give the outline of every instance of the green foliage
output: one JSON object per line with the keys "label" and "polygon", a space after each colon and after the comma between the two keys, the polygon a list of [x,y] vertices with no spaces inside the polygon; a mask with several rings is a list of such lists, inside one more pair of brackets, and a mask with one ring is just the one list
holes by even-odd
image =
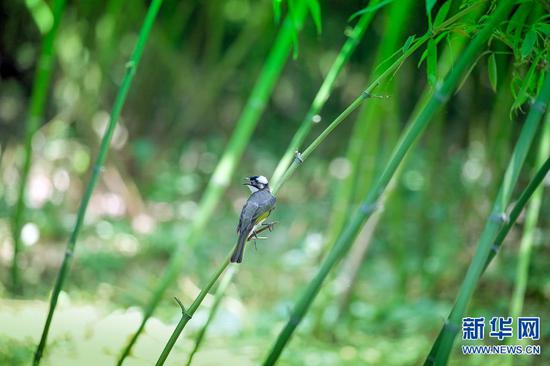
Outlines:
{"label": "green foliage", "polygon": [[[548,235],[549,199],[541,185],[550,165],[544,145],[549,115],[540,129],[531,113],[543,113],[540,96],[548,74],[548,17],[544,1],[517,0],[505,20],[486,32],[504,0],[324,2],[314,0],[257,2],[247,0],[163,2],[136,74],[131,52],[151,2],[68,3],[61,19],[57,1],[3,2],[1,15],[0,130],[0,364],[29,365],[42,330],[43,365],[132,364],[183,362],[190,364],[260,364],[282,326],[289,338],[280,337],[281,365],[419,365],[426,357],[456,294],[460,293],[451,315],[487,316],[525,313],[547,318],[548,249],[542,244]],[[243,265],[228,267],[225,255],[232,250],[239,211],[248,194],[238,178],[254,174],[268,176],[279,203],[271,218],[278,223],[267,239],[250,242]],[[498,365],[503,359],[490,356],[475,358],[452,352],[448,362],[463,365]],[[453,341],[442,332],[433,348],[443,364]],[[41,61],[57,15],[59,29],[50,50],[50,64]],[[510,219],[483,230],[488,217],[505,217]],[[12,273],[18,276],[21,291],[12,293]],[[527,364],[534,359],[510,357],[510,363]],[[535,362],[548,363],[550,355],[545,350]],[[365,197],[378,209],[371,216]],[[488,212],[496,201],[500,215]],[[503,180],[506,194],[496,194]],[[293,310],[294,295],[303,294]],[[513,164],[513,174],[503,170]],[[176,296],[186,308],[177,307]]]}

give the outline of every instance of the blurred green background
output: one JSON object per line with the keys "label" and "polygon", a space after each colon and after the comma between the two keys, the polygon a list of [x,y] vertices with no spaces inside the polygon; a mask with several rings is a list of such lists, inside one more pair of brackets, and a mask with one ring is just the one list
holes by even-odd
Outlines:
{"label": "blurred green background", "polygon": [[[111,365],[140,319],[139,307],[146,303],[171,255],[194,219],[202,196],[281,26],[274,19],[272,1],[184,1],[166,0],[157,18],[112,141],[107,161],[89,206],[71,270],[54,319],[44,365]],[[362,231],[349,257],[334,271],[283,356],[280,365],[409,365],[422,363],[451,306],[466,271],[525,116],[522,110],[509,113],[513,97],[509,82],[518,76],[510,59],[499,59],[500,85],[496,94],[491,88],[486,61],[481,61],[405,160],[373,234]],[[11,218],[17,199],[24,148],[25,124],[43,30],[53,21],[49,1],[3,1],[0,5],[0,365],[29,365],[44,322],[49,297],[121,78],[148,5],[145,1],[70,2],[65,9],[54,48],[55,66],[41,127],[34,136],[22,233],[23,250],[20,259],[22,291],[13,295],[9,289],[13,242]],[[379,173],[427,84],[425,65],[417,66],[423,52],[418,52],[376,93],[390,98],[370,101],[379,105],[371,129],[359,136],[361,162],[352,164],[347,157],[360,112],[352,115],[320,146],[281,190],[272,217],[278,223],[268,239],[250,246],[194,361],[195,365],[258,365],[270,348],[299,293],[310,280],[347,214]],[[322,33],[309,16],[288,60],[227,190],[187,259],[126,365],[152,365],[181,314],[173,295],[188,305],[235,243],[238,214],[248,194],[240,179],[248,175],[271,175],[353,25],[348,18],[366,5],[361,1],[321,1]],[[393,26],[388,5],[378,11],[340,76],[306,143],[310,141],[367,86],[377,62],[376,55]],[[540,365],[550,362],[550,274],[550,202],[547,194],[543,199],[530,267],[523,314],[542,317],[542,356],[516,358],[513,363]],[[470,307],[470,316],[506,316],[509,312],[522,228],[522,216],[478,287]],[[209,294],[177,344],[168,364],[183,364],[214,300]],[[413,34],[423,34],[428,26],[424,3],[412,1],[392,54]],[[451,360],[457,365],[501,364],[503,357],[462,356],[457,346]],[[524,187],[533,172],[536,149],[532,149],[518,187]],[[354,194],[341,193],[350,181],[354,182]]]}

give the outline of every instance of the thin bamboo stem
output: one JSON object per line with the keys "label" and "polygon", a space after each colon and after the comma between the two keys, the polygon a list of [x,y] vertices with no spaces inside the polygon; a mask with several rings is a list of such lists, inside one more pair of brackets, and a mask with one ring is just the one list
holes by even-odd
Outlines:
{"label": "thin bamboo stem", "polygon": [[[304,162],[307,158],[324,140],[334,129],[366,99],[373,97],[370,93],[382,80],[398,68],[401,63],[426,41],[430,38],[426,36],[418,39],[416,43],[411,46],[407,51],[384,72],[358,97],[332,122],[321,133],[306,149],[303,154],[297,154],[293,164],[287,170],[279,182],[277,186],[272,189],[274,196],[277,191],[296,169],[298,165]],[[173,338],[175,334],[180,334],[187,323],[189,319],[186,319],[188,312],[182,318],[176,327],[162,353],[156,365],[162,365],[173,346]],[[223,271],[227,267],[228,263],[224,262],[214,276],[206,289],[207,290],[211,287]],[[192,303],[198,307],[203,298],[198,298]]]}
{"label": "thin bamboo stem", "polygon": [[293,21],[289,16],[285,20],[257,81],[225,150],[210,180],[201,200],[197,214],[189,230],[176,249],[172,256],[155,289],[151,298],[143,310],[143,317],[137,329],[123,349],[117,363],[120,366],[129,355],[135,343],[143,331],[146,323],[154,312],[166,290],[175,280],[185,261],[187,249],[193,247],[202,233],[229,183],[241,156],[264,110],[291,50],[294,27],[292,22],[298,20],[303,21],[305,17],[304,1],[300,1]]}
{"label": "thin bamboo stem", "polygon": [[23,162],[19,184],[18,196],[13,217],[12,229],[14,244],[11,268],[11,282],[13,292],[19,291],[19,256],[21,249],[21,230],[24,218],[25,204],[25,196],[28,184],[28,178],[30,170],[32,157],[32,140],[42,121],[49,87],[51,82],[55,62],[54,51],[54,43],[65,8],[66,0],[55,0],[53,4],[53,23],[50,29],[45,36],[42,45],[36,68],[30,102],[28,118],[25,127],[25,140]]}
{"label": "thin bamboo stem", "polygon": [[[524,230],[520,245],[518,262],[517,264],[515,285],[510,306],[510,316],[515,317],[520,316],[522,312],[525,293],[526,292],[529,269],[530,260],[533,249],[534,239],[539,213],[541,208],[543,192],[543,187],[539,186],[533,194],[531,201],[527,209],[526,214]],[[550,112],[546,116],[546,121],[540,144],[537,160],[537,166],[541,165],[544,169],[544,161],[550,161]]]}
{"label": "thin bamboo stem", "polygon": [[209,326],[212,322],[221,304],[224,297],[226,291],[232,279],[237,271],[237,267],[235,266],[230,267],[221,280],[217,290],[216,290],[214,302],[209,312],[207,320],[200,330],[196,337],[195,344],[192,350],[189,355],[186,366],[190,366],[192,362],[194,356],[198,351],[206,334],[207,330]]}
{"label": "thin bamboo stem", "polygon": [[210,290],[227,267],[229,265],[231,256],[234,250],[232,249],[222,264],[214,274],[204,288],[202,288],[199,294],[195,299],[187,311],[179,301],[178,302],[182,310],[182,316],[176,327],[165,346],[155,365],[159,366],[163,365],[181,333],[188,322],[192,317]]}
{"label": "thin bamboo stem", "polygon": [[477,249],[460,288],[456,301],[444,326],[432,347],[425,364],[430,365],[435,364],[439,365],[446,364],[463,315],[489,258],[493,247],[493,241],[501,225],[507,218],[504,212],[516,183],[522,166],[543,114],[550,98],[550,75],[546,75],[542,88],[528,115],[513,153],[491,212],[478,242]]}
{"label": "thin bamboo stem", "polygon": [[273,185],[277,183],[283,175],[291,161],[296,150],[300,147],[315,123],[314,118],[321,110],[330,96],[336,80],[347,62],[359,43],[372,20],[376,12],[369,12],[362,15],[331,66],[309,109],[301,123],[299,128],[293,137],[290,143],[278,164],[271,179]]}
{"label": "thin bamboo stem", "polygon": [[[484,265],[483,274],[498,252],[503,243],[504,240],[525,207],[526,204],[542,182],[550,169],[550,156],[538,170],[519,197],[511,211],[508,219],[504,226],[499,231],[492,246],[491,251]],[[444,332],[442,330],[434,343],[433,349],[439,347],[438,345]],[[430,364],[427,360],[426,364]],[[453,311],[455,311],[453,306]]]}
{"label": "thin bamboo stem", "polygon": [[83,196],[78,212],[75,225],[67,245],[63,261],[60,268],[51,296],[49,309],[48,313],[39,344],[35,353],[34,358],[33,365],[38,365],[42,357],[47,343],[47,339],[50,327],[56,307],[59,295],[66,279],[73,256],[78,236],[83,223],[86,210],[94,189],[96,185],[109,148],[111,138],[118,120],[144,49],[147,40],[162,2],[162,0],[153,0],[147,12],[134,49],[129,61],[126,66],[126,71],[117,95],[106,131],[103,136],[97,159],[94,165],[91,176]]}
{"label": "thin bamboo stem", "polygon": [[264,361],[264,365],[272,365],[276,363],[298,325],[304,317],[330,271],[349,249],[360,229],[368,218],[378,207],[378,202],[399,165],[411,146],[424,130],[433,116],[447,100],[456,88],[462,76],[471,66],[496,27],[506,18],[514,4],[514,0],[507,0],[501,2],[486,24],[467,47],[441,85],[438,85],[436,91],[427,104],[401,138],[384,170],[373,187],[368,194],[360,207],[352,217],[343,232],[321,264],[320,268],[299,299],[288,321],[279,335],[273,347]]}

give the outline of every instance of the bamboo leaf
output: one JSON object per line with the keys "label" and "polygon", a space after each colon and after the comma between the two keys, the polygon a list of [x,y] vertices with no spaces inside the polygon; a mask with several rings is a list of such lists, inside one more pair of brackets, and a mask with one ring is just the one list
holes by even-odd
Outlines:
{"label": "bamboo leaf", "polygon": [[279,24],[281,17],[281,0],[272,0],[274,17],[274,20],[276,24]]}
{"label": "bamboo leaf", "polygon": [[527,33],[522,44],[521,49],[521,58],[525,58],[530,55],[535,45],[537,37],[537,33],[534,29],[530,29]]}
{"label": "bamboo leaf", "polygon": [[365,14],[366,13],[373,12],[389,4],[395,0],[382,0],[382,1],[375,3],[377,4],[370,5],[367,7],[351,15],[348,21],[350,21],[361,15]]}
{"label": "bamboo leaf", "polygon": [[550,36],[550,24],[544,23],[539,23],[537,26],[538,30],[545,34],[546,36]]}
{"label": "bamboo leaf", "polygon": [[429,28],[432,29],[433,25],[432,23],[432,19],[431,12],[436,2],[436,0],[426,0],[425,3],[426,9],[426,13],[428,17],[429,24]]}
{"label": "bamboo leaf", "polygon": [[319,0],[307,0],[307,3],[308,9],[313,19],[316,29],[317,33],[320,34],[322,33],[321,10],[320,5],[318,1]]}
{"label": "bamboo leaf", "polygon": [[415,35],[413,35],[408,37],[403,47],[402,48],[402,52],[405,53],[407,51],[414,40],[415,39]]}
{"label": "bamboo leaf", "polygon": [[498,73],[495,55],[494,53],[489,56],[488,61],[488,75],[490,84],[493,91],[496,92],[498,79],[497,77],[497,73]]}
{"label": "bamboo leaf", "polygon": [[449,0],[442,5],[437,14],[435,18],[433,26],[437,27],[445,20],[450,9],[451,1]]}

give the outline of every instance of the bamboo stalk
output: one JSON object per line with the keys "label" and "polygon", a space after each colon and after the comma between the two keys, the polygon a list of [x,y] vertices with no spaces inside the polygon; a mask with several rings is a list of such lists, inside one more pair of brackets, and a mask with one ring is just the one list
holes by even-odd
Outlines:
{"label": "bamboo stalk", "polygon": [[[437,33],[437,29],[432,31],[413,42],[403,54],[399,57],[367,87],[367,89],[356,98],[340,115],[336,117],[304,151],[303,153],[296,152],[295,159],[282,176],[272,187],[272,191],[274,196],[284,183],[292,174],[326,138],[330,133],[367,99],[373,97],[372,92],[380,83],[395,72],[407,58],[432,37]],[[175,342],[189,320],[188,317],[193,314],[185,311],[180,321],[173,332],[156,365],[162,365],[166,359]],[[207,286],[195,300],[192,305],[195,311],[205,297],[201,295],[203,291],[208,292],[228,265],[230,263],[226,260],[210,280]],[[129,352],[132,346],[143,329],[146,321],[142,321],[137,331],[126,348],[119,362],[120,365]],[[456,16],[441,24],[441,30],[456,20]],[[155,310],[150,308],[148,310]]]}
{"label": "bamboo stalk", "polygon": [[[533,248],[534,236],[541,207],[543,192],[543,187],[541,186],[533,193],[532,198],[526,213],[525,223],[523,235],[520,246],[519,255],[516,272],[516,280],[510,307],[510,316],[516,317],[521,315],[523,307],[523,302],[527,286],[530,260]],[[540,144],[537,161],[537,166],[544,166],[545,158],[548,163],[550,152],[550,112],[546,116],[546,121]]]}
{"label": "bamboo stalk", "polygon": [[537,129],[539,123],[550,98],[550,75],[546,75],[542,88],[528,115],[513,153],[491,212],[478,242],[477,248],[461,286],[454,306],[444,326],[432,347],[425,364],[446,364],[457,332],[459,328],[461,319],[479,280],[485,268],[487,260],[490,257],[494,239],[503,221],[508,219],[504,213],[519,175],[520,170]]}
{"label": "bamboo stalk", "polygon": [[231,179],[236,167],[270,97],[276,82],[290,53],[294,29],[292,22],[298,20],[303,21],[305,17],[304,1],[300,1],[294,21],[288,17],[284,22],[254,88],[251,93],[234,131],[222,156],[210,180],[201,200],[198,211],[187,233],[178,246],[172,256],[155,289],[151,298],[143,310],[143,317],[136,331],[124,347],[116,365],[121,365],[129,354],[144,328],[147,321],[152,315],[160,302],[167,288],[174,282],[186,259],[186,250],[194,246],[206,226]]}
{"label": "bamboo stalk", "polygon": [[[369,103],[363,107],[355,124],[347,149],[346,158],[350,163],[352,169],[349,175],[339,183],[333,201],[333,206],[331,216],[326,234],[326,241],[325,250],[331,247],[345,223],[351,206],[354,202],[358,192],[363,187],[369,187],[373,178],[376,164],[371,163],[375,156],[381,157],[382,153],[379,147],[383,126],[388,123],[398,124],[395,112],[396,107],[394,93],[395,85],[393,78],[384,89],[386,93],[394,96],[385,103]],[[354,247],[347,256],[346,265],[342,265],[342,270],[337,276],[335,282],[342,285],[337,296],[337,320],[347,306],[353,290],[355,281],[367,250],[371,238],[377,225],[377,220],[372,220],[369,227],[365,226]],[[391,4],[385,19],[385,29],[374,65],[378,65],[389,57],[402,42],[402,38],[409,23],[413,1],[404,1]],[[315,323],[320,326],[322,315],[320,311]],[[374,67],[370,76],[374,78],[378,70]],[[389,145],[394,142],[390,139]]]}
{"label": "bamboo stalk", "polygon": [[232,266],[234,267],[230,267],[221,280],[217,290],[216,290],[214,302],[209,312],[207,319],[205,323],[201,328],[197,335],[193,349],[190,353],[187,361],[186,366],[190,366],[192,362],[194,356],[198,351],[206,334],[208,328],[212,322],[221,304],[224,297],[226,291],[234,276],[237,271],[237,266]]}
{"label": "bamboo stalk", "polygon": [[336,80],[340,73],[359,43],[376,12],[369,12],[362,15],[341,49],[328,72],[309,109],[301,123],[299,128],[293,137],[283,156],[277,165],[271,180],[273,186],[280,180],[292,160],[294,154],[300,147],[315,123],[314,118],[321,110],[327,101],[334,86]]}
{"label": "bamboo stalk", "polygon": [[[272,176],[272,184],[278,180],[277,175],[277,168],[288,166],[288,154],[292,154],[301,144],[311,128],[313,123],[312,118],[321,110],[333,88],[335,82],[341,71],[358,44],[365,32],[373,17],[374,13],[369,13],[362,16],[340,51],[328,72],[326,77],[323,82],[312,103],[309,110],[282,157],[279,162]],[[220,302],[229,283],[236,272],[236,267],[233,271],[226,273],[216,294],[216,298],[215,303],[209,314],[208,320],[201,329],[196,340],[195,346],[190,355],[188,361],[188,366],[191,363],[193,356],[197,351],[208,327],[217,310],[216,304]],[[226,278],[230,278],[228,279],[226,285]]]}
{"label": "bamboo stalk", "polygon": [[[277,191],[282,185],[291,175],[309,156],[339,124],[343,122],[364,100],[373,97],[370,93],[377,85],[399,67],[401,63],[417,49],[429,39],[429,35],[420,38],[397,60],[384,72],[332,122],[320,134],[305,150],[303,154],[298,153],[294,161],[280,179],[277,186],[272,188],[274,196]],[[216,272],[209,282],[192,304],[193,312],[183,312],[183,315],[176,327],[157,362],[157,366],[163,364],[167,357],[177,338],[185,326],[196,309],[200,304],[209,290],[214,284],[229,264],[227,259]]]}
{"label": "bamboo stalk", "polygon": [[115,100],[107,128],[103,136],[99,152],[77,214],[76,222],[66,248],[65,254],[52,293],[48,313],[39,344],[35,353],[34,358],[33,365],[38,365],[41,359],[47,343],[47,338],[60,292],[66,279],[73,256],[78,236],[83,223],[86,210],[94,189],[96,185],[109,148],[109,144],[136,71],[138,66],[147,40],[162,2],[162,0],[153,0],[147,12],[134,49],[129,61],[126,66],[126,71]]}
{"label": "bamboo stalk", "polygon": [[14,293],[20,290],[19,277],[19,256],[21,249],[21,230],[24,218],[25,210],[25,199],[32,157],[32,144],[33,136],[39,128],[44,116],[44,110],[53,72],[55,62],[54,49],[54,43],[64,11],[66,2],[65,0],[55,0],[52,5],[53,7],[53,23],[50,29],[45,36],[37,62],[30,102],[29,112],[25,128],[25,140],[23,162],[19,184],[18,196],[13,216],[12,229],[14,244],[11,268],[11,288]]}
{"label": "bamboo stalk", "polygon": [[[504,240],[511,229],[517,220],[528,201],[547,175],[550,169],[550,156],[547,159],[538,170],[521,194],[510,213],[508,221],[505,224],[499,231],[494,242],[489,255],[484,265],[483,274],[498,252],[503,243]],[[441,340],[442,332],[440,332],[435,342],[433,347],[438,347],[438,344]]]}
{"label": "bamboo stalk", "polygon": [[378,202],[399,165],[412,144],[424,130],[432,117],[446,101],[457,86],[462,76],[475,61],[477,56],[497,26],[506,18],[514,4],[514,0],[506,0],[500,2],[494,13],[490,17],[485,25],[467,47],[441,85],[438,85],[436,91],[427,104],[401,138],[384,170],[373,187],[367,195],[363,203],[350,220],[344,231],[323,261],[318,272],[300,297],[288,321],[278,337],[273,347],[265,360],[263,365],[271,365],[275,364],[296,328],[304,317],[330,271],[335,265],[347,252],[360,229],[366,220],[377,208]]}

